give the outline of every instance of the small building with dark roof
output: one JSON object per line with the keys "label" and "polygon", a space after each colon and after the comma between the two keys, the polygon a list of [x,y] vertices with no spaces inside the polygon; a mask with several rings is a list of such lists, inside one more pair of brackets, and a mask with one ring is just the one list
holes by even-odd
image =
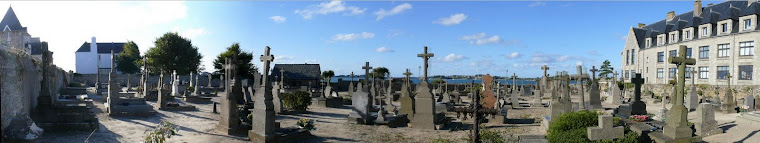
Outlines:
{"label": "small building with dark roof", "polygon": [[[668,62],[668,57],[676,57],[680,46],[686,46],[686,57],[696,59],[696,65],[688,66],[686,77],[688,81],[694,79],[695,84],[726,85],[730,82],[735,85],[760,85],[760,74],[753,74],[755,70],[760,70],[760,53],[755,48],[756,43],[760,42],[760,25],[758,17],[760,13],[760,1],[756,0],[734,1],[729,1],[703,6],[701,0],[696,0],[693,5],[694,10],[677,15],[673,10],[664,14],[664,19],[647,25],[640,23],[635,27],[630,27],[624,48],[621,52],[622,77],[627,83],[638,72],[646,79],[646,84],[667,84],[671,80],[675,79],[677,71],[676,65]],[[694,74],[688,73],[695,70]]]}
{"label": "small building with dark roof", "polygon": [[[284,79],[284,84],[285,88],[293,89],[297,88],[301,88],[303,86],[309,87],[316,88],[320,86],[321,74],[320,64],[275,64],[270,76],[272,82],[278,82],[282,79]],[[285,72],[281,72],[282,69]],[[284,78],[280,78],[284,76]]]}
{"label": "small building with dark roof", "polygon": [[111,68],[111,52],[114,51],[114,56],[118,56],[118,53],[122,51],[125,43],[121,42],[117,43],[113,42],[104,42],[100,43],[96,42],[96,38],[94,36],[91,42],[85,42],[79,47],[75,53],[76,59],[75,68],[76,66],[76,73],[83,74],[96,74],[99,69],[101,73],[109,73]]}
{"label": "small building with dark roof", "polygon": [[2,32],[0,34],[0,48],[1,48],[28,54],[33,56],[36,55],[35,59],[40,60],[41,50],[42,44],[47,45],[46,41],[42,43],[38,37],[32,37],[27,31],[27,27],[22,26],[12,7],[9,7],[7,11],[0,22],[0,28],[2,28]]}

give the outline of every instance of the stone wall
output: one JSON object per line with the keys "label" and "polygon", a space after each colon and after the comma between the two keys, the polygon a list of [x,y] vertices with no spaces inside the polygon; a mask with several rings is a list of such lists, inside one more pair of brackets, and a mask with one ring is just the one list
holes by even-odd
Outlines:
{"label": "stone wall", "polygon": [[[714,85],[696,84],[698,91],[702,91],[700,96],[704,96],[711,97],[715,96],[716,90],[722,98],[724,92],[727,85]],[[647,91],[652,91],[656,95],[662,95],[664,91],[672,95],[673,86],[666,84],[644,84],[642,88],[642,94],[646,94]],[[760,90],[760,85],[732,85],[731,87],[737,92],[733,94],[735,98],[740,99],[744,98],[746,95],[750,94],[749,89],[753,89],[756,91]],[[691,87],[691,84],[686,84],[686,93],[688,93]],[[758,94],[757,92],[753,94]],[[634,89],[629,89],[632,90]]]}
{"label": "stone wall", "polygon": [[22,118],[28,118],[29,114],[36,106],[37,102],[35,97],[38,97],[41,87],[40,83],[41,79],[40,70],[36,64],[29,55],[16,53],[6,50],[0,50],[0,63],[0,87],[0,91],[2,100],[2,127],[5,132],[13,119]]}

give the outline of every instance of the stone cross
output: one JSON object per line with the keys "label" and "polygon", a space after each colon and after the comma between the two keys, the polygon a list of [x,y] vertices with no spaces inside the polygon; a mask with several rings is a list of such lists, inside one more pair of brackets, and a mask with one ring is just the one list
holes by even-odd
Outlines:
{"label": "stone cross", "polygon": [[579,108],[584,110],[586,109],[585,100],[585,95],[583,87],[583,68],[581,65],[577,65],[577,69],[578,75],[577,82],[579,82],[580,92],[580,106]]}
{"label": "stone cross", "polygon": [[668,61],[673,64],[676,64],[678,68],[678,75],[675,100],[670,110],[666,123],[663,134],[673,139],[685,139],[690,138],[692,134],[692,130],[687,124],[687,115],[688,111],[684,105],[684,95],[685,69],[687,65],[692,65],[696,64],[695,59],[686,57],[686,46],[682,45],[679,48],[677,57],[669,57]]}
{"label": "stone cross", "polygon": [[[282,69],[280,71],[281,74],[279,75],[281,76],[280,79],[281,77],[280,84],[280,89],[283,89],[284,87],[284,75],[285,77],[284,73],[285,71],[286,70]],[[327,82],[329,83],[329,81]],[[329,84],[327,85],[329,86]]]}
{"label": "stone cross", "polygon": [[366,65],[361,68],[365,70],[365,81],[364,79],[363,84],[365,84],[366,85],[369,79],[369,70],[373,69],[372,68],[369,64],[369,62],[367,62],[364,64]]}
{"label": "stone cross", "polygon": [[592,66],[592,69],[590,70],[592,73],[592,81],[596,81],[595,78],[596,78],[596,74],[595,74],[598,70],[594,67],[596,66]]}
{"label": "stone cross", "polygon": [[[500,112],[499,110],[485,107],[482,106],[478,96],[474,96],[472,103],[471,101],[471,105],[469,108],[465,107],[458,107],[453,110],[458,113],[457,114],[457,118],[459,118],[461,114],[464,114],[463,119],[467,120],[468,113],[473,119],[473,127],[471,131],[471,135],[473,140],[471,142],[479,143],[480,142],[479,131],[479,126],[481,118],[486,115],[492,115],[492,117]],[[475,91],[475,95],[479,95],[480,89],[476,90]]]}
{"label": "stone cross", "polygon": [[695,84],[695,80],[697,79],[696,75],[698,72],[692,68],[691,72],[690,70],[689,72],[693,75],[691,76],[692,82],[692,86],[696,85]]}
{"label": "stone cross", "polygon": [[256,100],[254,103],[254,109],[251,109],[251,113],[253,114],[252,123],[252,129],[248,133],[250,140],[253,141],[255,140],[261,142],[272,142],[275,137],[275,132],[274,134],[275,126],[275,115],[272,90],[272,86],[268,78],[269,77],[270,63],[274,60],[274,56],[270,54],[270,48],[268,45],[265,49],[264,55],[260,55],[260,59],[263,64],[263,70],[262,83],[264,86],[260,87],[259,91],[263,92],[261,96],[256,96]]}
{"label": "stone cross", "polygon": [[[484,91],[483,96],[484,94],[484,100],[483,98],[484,105],[483,105],[485,108],[492,109],[495,107],[495,102],[496,104],[497,100],[494,96],[491,87],[491,85],[493,81],[493,78],[488,74],[486,74],[486,75],[482,77],[483,87],[484,87]],[[516,106],[515,102],[514,104],[513,102],[513,106]],[[515,95],[514,93],[513,96]]]}
{"label": "stone cross", "polygon": [[587,127],[587,136],[589,140],[593,141],[598,140],[602,140],[607,139],[607,140],[620,138],[623,137],[624,133],[624,127],[621,126],[617,127],[612,127],[614,126],[613,117],[610,115],[601,115],[599,116],[598,117],[598,122],[599,126],[597,127]]}
{"label": "stone cross", "polygon": [[416,55],[419,57],[423,58],[424,62],[424,77],[423,75],[424,79],[422,79],[426,82],[428,81],[427,76],[428,78],[428,69],[429,67],[428,62],[429,58],[434,57],[434,54],[432,53],[428,53],[428,48],[426,45],[424,48],[424,53]]}
{"label": "stone cross", "polygon": [[645,80],[646,79],[642,78],[640,73],[636,73],[632,79],[631,80],[631,81],[634,85],[634,100],[632,104],[632,109],[631,114],[634,115],[646,115],[647,113],[646,108],[646,104],[642,101],[641,100],[641,88],[643,83],[644,85]]}

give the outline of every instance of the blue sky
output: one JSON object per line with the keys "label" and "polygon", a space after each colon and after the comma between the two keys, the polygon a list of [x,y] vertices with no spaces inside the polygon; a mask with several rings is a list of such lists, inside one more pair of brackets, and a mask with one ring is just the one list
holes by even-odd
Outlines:
{"label": "blue sky", "polygon": [[[364,62],[370,62],[373,67],[383,66],[389,68],[393,76],[400,76],[408,67],[416,76],[423,59],[416,57],[426,45],[435,56],[431,60],[430,75],[462,75],[481,74],[504,75],[507,70],[521,77],[540,77],[540,66],[547,63],[553,70],[567,70],[574,74],[576,64],[599,66],[606,58],[617,68],[621,62],[620,54],[630,27],[640,23],[651,23],[664,19],[667,11],[674,11],[678,14],[693,10],[693,1],[576,2],[554,1],[457,2],[383,1],[366,2],[348,1],[308,1],[286,2],[232,1],[192,2],[1,2],[13,7],[23,26],[28,27],[30,34],[50,43],[50,47],[54,52],[55,63],[66,70],[74,70],[74,51],[84,42],[95,36],[99,42],[122,42],[133,39],[143,52],[153,45],[155,38],[166,32],[175,31],[191,40],[204,56],[203,63],[209,69],[214,58],[234,42],[239,42],[244,50],[261,55],[265,46],[270,46],[275,57],[275,63],[319,63],[323,70],[334,70],[338,75],[347,74],[353,71],[361,75]],[[721,1],[707,1],[702,3],[718,3]],[[255,61],[256,66],[261,66],[261,62]]]}

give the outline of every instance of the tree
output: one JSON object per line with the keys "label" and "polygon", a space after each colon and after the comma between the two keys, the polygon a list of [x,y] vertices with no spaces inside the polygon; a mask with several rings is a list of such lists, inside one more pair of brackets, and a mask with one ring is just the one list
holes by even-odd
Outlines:
{"label": "tree", "polygon": [[605,60],[603,63],[603,64],[600,69],[600,73],[597,75],[601,78],[603,77],[607,78],[609,74],[611,74],[614,70],[614,69],[610,64],[609,60]]}
{"label": "tree", "polygon": [[329,83],[331,77],[333,77],[335,75],[334,72],[335,71],[329,70],[327,71],[322,72],[322,75],[321,75],[324,80]]}
{"label": "tree", "polygon": [[229,58],[235,61],[231,61],[236,67],[237,73],[240,77],[251,79],[254,73],[258,70],[251,61],[253,60],[253,54],[250,52],[241,51],[239,43],[233,43],[231,46],[227,47],[227,51],[224,52],[217,56],[217,57],[213,62],[214,68],[217,75],[224,72],[223,64],[227,58]]}
{"label": "tree", "polygon": [[156,39],[155,43],[155,47],[150,48],[145,55],[148,58],[147,63],[149,70],[161,73],[169,73],[176,70],[177,73],[182,75],[197,71],[202,57],[198,52],[198,48],[193,46],[190,40],[180,36],[175,32],[169,32]]}
{"label": "tree", "polygon": [[387,68],[383,67],[377,67],[379,68],[374,68],[370,74],[369,77],[375,78],[375,76],[380,79],[384,79],[386,74],[390,72],[389,71]]}
{"label": "tree", "polygon": [[140,60],[140,53],[138,47],[134,41],[128,41],[128,42],[124,44],[123,49],[119,54],[117,59],[116,57],[116,69],[121,72],[127,74],[127,88],[131,87],[130,77],[131,75],[140,71],[140,69],[137,62]]}

